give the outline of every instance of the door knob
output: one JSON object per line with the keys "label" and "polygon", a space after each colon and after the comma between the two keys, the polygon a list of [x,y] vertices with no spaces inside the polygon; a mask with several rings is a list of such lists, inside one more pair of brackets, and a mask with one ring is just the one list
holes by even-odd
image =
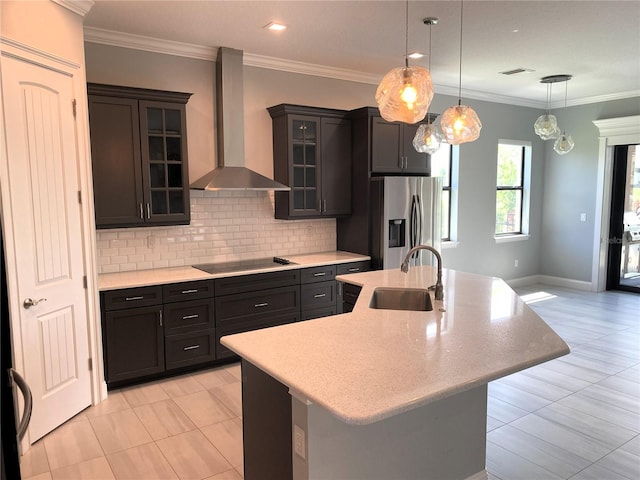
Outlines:
{"label": "door knob", "polygon": [[42,298],[37,300],[33,300],[32,298],[26,298],[23,302],[23,308],[28,309],[39,304],[40,303],[47,300],[46,298]]}

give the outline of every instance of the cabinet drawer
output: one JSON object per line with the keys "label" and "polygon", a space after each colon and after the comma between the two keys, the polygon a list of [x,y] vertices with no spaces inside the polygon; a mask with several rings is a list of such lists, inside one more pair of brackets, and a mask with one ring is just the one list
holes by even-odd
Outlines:
{"label": "cabinet drawer", "polygon": [[202,281],[198,281],[164,285],[162,290],[163,298],[163,302],[166,303],[181,301],[204,298],[210,298],[214,296],[214,284],[213,280],[204,280]]}
{"label": "cabinet drawer", "polygon": [[273,288],[300,284],[300,269],[294,269],[275,272],[271,272],[215,279],[215,291],[217,296],[250,292],[267,288]]}
{"label": "cabinet drawer", "polygon": [[254,292],[223,296],[215,298],[215,311],[216,327],[231,324],[243,323],[257,317],[280,315],[298,311],[300,307],[300,286],[295,286],[261,290]]}
{"label": "cabinet drawer", "polygon": [[345,274],[363,272],[370,270],[370,263],[369,259],[364,261],[355,262],[340,264],[337,265],[337,275],[341,275]]}
{"label": "cabinet drawer", "polygon": [[336,274],[336,265],[327,265],[325,266],[306,268],[301,270],[301,283],[303,284],[326,281],[334,279]]}
{"label": "cabinet drawer", "polygon": [[301,305],[302,311],[324,307],[336,306],[336,284],[335,279],[331,281],[302,285],[301,290]]}
{"label": "cabinet drawer", "polygon": [[214,303],[212,298],[167,304],[164,307],[164,314],[165,336],[213,328],[214,326]]}
{"label": "cabinet drawer", "polygon": [[336,315],[337,309],[335,305],[334,306],[314,309],[310,310],[303,311],[301,314],[301,320],[307,320],[329,316]]}
{"label": "cabinet drawer", "polygon": [[213,329],[176,335],[165,336],[165,350],[166,370],[211,361],[215,359],[215,350],[214,341],[215,337]]}
{"label": "cabinet drawer", "polygon": [[137,288],[114,290],[103,292],[104,307],[105,311],[119,310],[128,308],[158,305],[162,303],[162,286],[150,286]]}
{"label": "cabinet drawer", "polygon": [[215,332],[216,340],[216,359],[228,358],[237,355],[220,343],[220,338],[224,336],[275,326],[288,324],[296,322],[300,320],[300,313],[297,311],[290,313],[270,317],[266,318],[262,317],[255,318],[240,325],[227,325],[222,327],[216,328]]}

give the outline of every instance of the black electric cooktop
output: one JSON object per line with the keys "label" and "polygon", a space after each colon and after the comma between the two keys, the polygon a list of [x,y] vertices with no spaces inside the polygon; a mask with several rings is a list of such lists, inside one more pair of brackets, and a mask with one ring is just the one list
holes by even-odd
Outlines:
{"label": "black electric cooktop", "polygon": [[270,258],[265,258],[245,260],[231,262],[215,263],[193,265],[194,268],[201,270],[207,273],[214,274],[244,271],[266,269],[276,267],[280,265],[294,265],[295,263],[283,258],[277,257],[268,257]]}

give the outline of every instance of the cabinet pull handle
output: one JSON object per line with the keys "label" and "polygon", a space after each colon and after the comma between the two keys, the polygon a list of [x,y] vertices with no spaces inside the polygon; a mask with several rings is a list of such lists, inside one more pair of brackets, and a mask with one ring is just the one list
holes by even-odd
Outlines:
{"label": "cabinet pull handle", "polygon": [[183,348],[183,351],[186,351],[200,348],[200,346],[201,345],[198,344],[189,346]]}
{"label": "cabinet pull handle", "polygon": [[163,325],[163,311],[161,310],[159,310],[159,322],[161,328]]}
{"label": "cabinet pull handle", "polygon": [[147,203],[146,205],[147,215],[147,219],[150,219],[150,203]]}
{"label": "cabinet pull handle", "polygon": [[258,308],[268,306],[268,302],[262,302],[264,303],[259,303],[254,305],[255,308]]}
{"label": "cabinet pull handle", "polygon": [[140,214],[140,218],[143,220],[144,220],[143,205],[141,202],[139,205]]}
{"label": "cabinet pull handle", "polygon": [[187,294],[198,293],[198,289],[188,289],[190,290],[184,290],[180,292],[183,294]]}
{"label": "cabinet pull handle", "polygon": [[182,318],[183,320],[192,319],[198,318],[200,316],[197,314],[192,314],[194,315],[190,315],[184,316]]}
{"label": "cabinet pull handle", "polygon": [[325,199],[321,202],[323,202],[323,212],[326,213],[327,209],[326,203],[326,199]]}
{"label": "cabinet pull handle", "polygon": [[319,273],[314,273],[314,277],[326,276],[326,272],[317,272]]}
{"label": "cabinet pull handle", "polygon": [[326,294],[322,293],[324,294],[316,294],[315,293],[314,298],[322,298],[326,296]]}
{"label": "cabinet pull handle", "polygon": [[351,272],[356,272],[360,271],[360,268],[355,267],[353,268],[349,268],[348,271]]}
{"label": "cabinet pull handle", "polygon": [[144,299],[144,296],[135,296],[133,297],[125,297],[125,301],[131,301],[140,300]]}

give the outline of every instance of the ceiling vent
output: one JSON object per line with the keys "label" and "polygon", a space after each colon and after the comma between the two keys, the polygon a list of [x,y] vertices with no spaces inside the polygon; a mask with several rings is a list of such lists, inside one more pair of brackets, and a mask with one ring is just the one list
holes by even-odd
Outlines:
{"label": "ceiling vent", "polygon": [[521,68],[515,68],[515,69],[504,71],[499,73],[507,76],[512,75],[524,73],[531,73],[535,71],[533,69]]}

